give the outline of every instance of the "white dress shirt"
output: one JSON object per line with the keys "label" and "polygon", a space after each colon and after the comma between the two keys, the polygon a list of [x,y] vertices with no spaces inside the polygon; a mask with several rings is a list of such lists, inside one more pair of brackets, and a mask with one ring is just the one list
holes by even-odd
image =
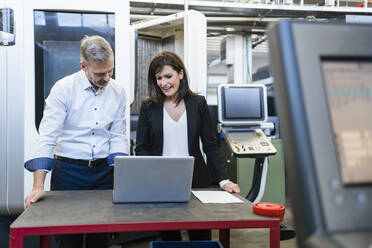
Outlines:
{"label": "white dress shirt", "polygon": [[187,118],[186,109],[178,121],[174,121],[169,115],[165,108],[163,108],[163,149],[162,156],[189,156],[188,144],[187,123]]}
{"label": "white dress shirt", "polygon": [[125,116],[126,102],[126,96],[124,88],[111,79],[107,86],[96,91],[94,89],[86,76],[85,72],[82,70],[58,81],[53,87],[47,99],[41,123],[39,129],[39,137],[37,141],[33,158],[53,158],[53,154],[74,159],[81,159],[88,160],[92,159],[105,158],[110,154],[119,152],[129,154],[129,144],[126,135],[126,120]]}

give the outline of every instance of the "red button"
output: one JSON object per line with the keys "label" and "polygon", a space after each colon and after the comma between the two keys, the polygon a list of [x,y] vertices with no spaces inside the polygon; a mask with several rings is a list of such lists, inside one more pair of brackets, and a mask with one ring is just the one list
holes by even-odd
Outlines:
{"label": "red button", "polygon": [[284,214],[285,212],[285,208],[283,205],[275,203],[265,202],[258,202],[260,203],[255,203],[253,206],[253,212],[260,215],[268,216],[272,216],[279,217],[281,222],[282,221],[283,221]]}

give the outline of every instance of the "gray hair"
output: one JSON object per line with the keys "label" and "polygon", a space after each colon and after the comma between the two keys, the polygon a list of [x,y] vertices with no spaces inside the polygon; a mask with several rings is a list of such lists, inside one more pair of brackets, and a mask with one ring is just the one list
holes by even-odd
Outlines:
{"label": "gray hair", "polygon": [[96,35],[94,36],[86,36],[81,40],[80,51],[80,58],[82,62],[86,65],[89,65],[89,60],[93,60],[100,63],[104,63],[108,61],[113,54],[113,53],[112,49],[110,45],[103,37]]}

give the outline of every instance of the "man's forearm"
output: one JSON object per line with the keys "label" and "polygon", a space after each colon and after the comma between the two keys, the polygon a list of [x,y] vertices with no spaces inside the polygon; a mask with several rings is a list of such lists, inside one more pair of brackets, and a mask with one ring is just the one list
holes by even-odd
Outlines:
{"label": "man's forearm", "polygon": [[33,174],[34,178],[34,182],[33,187],[36,188],[44,189],[44,183],[47,172],[43,170],[36,170],[38,171],[34,171]]}

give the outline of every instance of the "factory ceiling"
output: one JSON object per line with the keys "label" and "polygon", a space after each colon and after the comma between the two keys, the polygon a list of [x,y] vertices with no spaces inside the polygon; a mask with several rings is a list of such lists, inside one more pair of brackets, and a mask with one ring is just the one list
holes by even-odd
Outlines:
{"label": "factory ceiling", "polygon": [[155,1],[145,0],[131,0],[130,5],[131,21],[134,22],[158,16],[168,15],[177,13],[185,9],[186,2],[188,9],[200,11],[207,17],[208,29],[208,35],[213,35],[250,32],[259,32],[265,29],[269,23],[285,18],[292,18],[325,21],[345,20],[345,15],[372,15],[372,8],[365,8],[355,7],[359,4],[363,3],[363,0],[266,0],[252,0],[248,1],[244,0],[236,1],[220,1],[216,0],[212,1],[208,0],[201,1],[159,0]]}

